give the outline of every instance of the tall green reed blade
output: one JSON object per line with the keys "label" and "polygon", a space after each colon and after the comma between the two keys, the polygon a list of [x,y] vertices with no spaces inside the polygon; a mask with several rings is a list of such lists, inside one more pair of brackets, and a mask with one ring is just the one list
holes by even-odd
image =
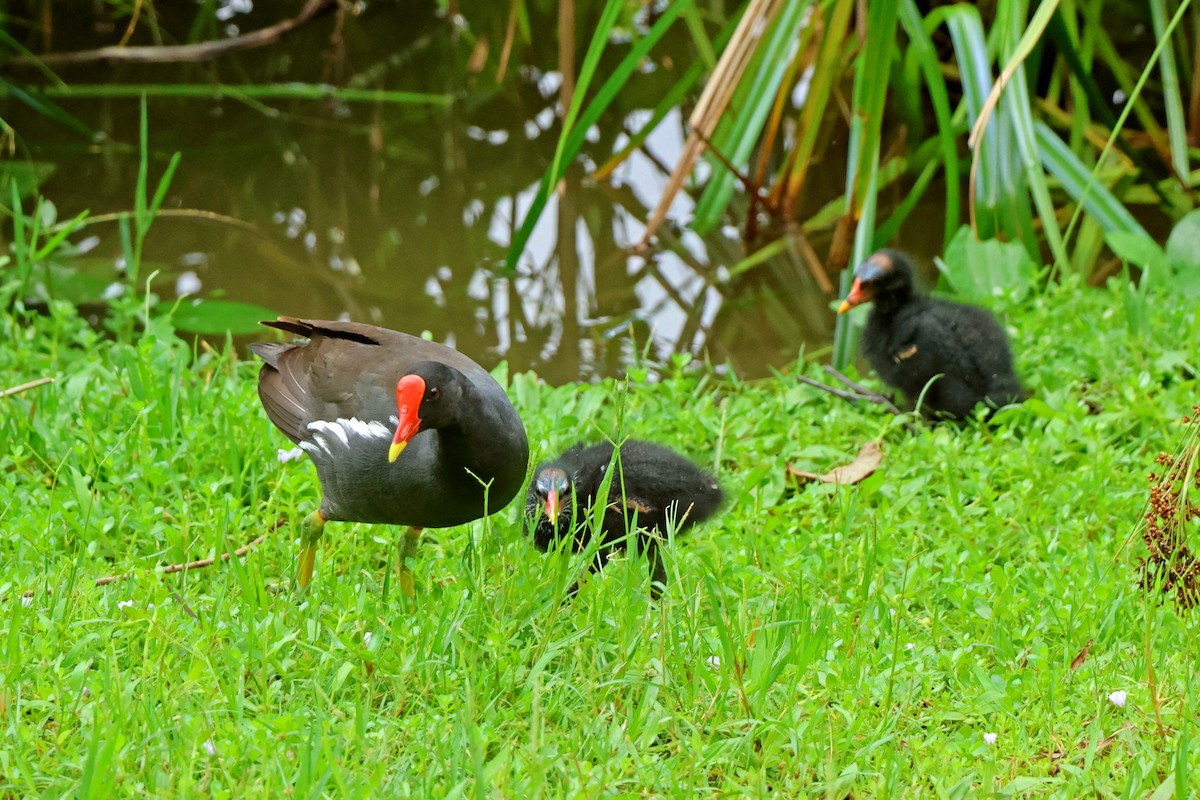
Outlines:
{"label": "tall green reed blade", "polygon": [[[647,121],[629,140],[623,148],[610,158],[594,172],[592,177],[598,180],[606,177],[640,147],[648,137],[667,116],[671,112],[677,110],[688,94],[710,66],[703,59],[692,63],[681,78],[665,93]],[[697,48],[702,51],[706,48],[710,49],[714,46],[723,47],[728,41],[736,25],[736,18],[725,26],[714,42],[705,41],[704,47],[697,41]]]}
{"label": "tall green reed blade", "polygon": [[1041,161],[1046,170],[1057,179],[1066,193],[1077,203],[1081,204],[1105,231],[1122,230],[1149,238],[1149,234],[1108,188],[1101,183],[1092,183],[1088,191],[1089,181],[1098,173],[1085,165],[1067,146],[1050,127],[1043,122],[1034,122],[1034,131]]}
{"label": "tall green reed blade", "polygon": [[[1170,37],[1182,18],[1184,13],[1188,7],[1186,3],[1181,5],[1166,27],[1166,36],[1158,40],[1146,66],[1128,92],[1128,98],[1115,125],[1097,158],[1097,164],[1103,164],[1130,114],[1141,106],[1140,100],[1141,94],[1152,72],[1156,60],[1161,57],[1162,52],[1170,46]],[[1068,237],[1077,224],[1086,206],[1084,202],[1097,187],[1099,170],[1094,170],[1089,174],[1087,182],[1080,191],[1081,198],[1077,200],[1077,204],[1066,229]]]}
{"label": "tall green reed blade", "polygon": [[179,151],[173,154],[151,197],[148,193],[148,175],[150,155],[148,141],[148,118],[146,97],[141,98],[141,108],[139,132],[139,164],[135,190],[134,207],[134,229],[132,239],[127,242],[126,255],[126,271],[131,283],[136,287],[138,283],[144,240],[161,206],[174,173],[181,159]]}
{"label": "tall green reed blade", "polygon": [[874,173],[877,169],[883,118],[889,83],[879,77],[890,74],[896,54],[897,3],[877,3],[869,6],[867,17],[867,35],[865,47],[860,53],[856,64],[848,147],[846,211],[857,215],[862,206],[869,201],[867,189],[874,180]]}
{"label": "tall green reed blade", "polygon": [[[1085,30],[1095,38],[1095,47],[1102,61],[1116,80],[1119,88],[1127,97],[1126,103],[1131,105],[1141,128],[1152,141],[1166,143],[1166,135],[1154,111],[1146,101],[1139,99],[1139,93],[1134,90],[1139,70],[1127,62],[1125,57],[1117,48],[1104,26],[1102,16],[1104,0],[1080,3],[1079,9],[1083,17],[1082,24]],[[1116,127],[1115,122],[1109,127]]]}
{"label": "tall green reed blade", "polygon": [[506,253],[506,272],[514,275],[521,254],[554,189],[565,173],[567,167],[578,154],[586,140],[587,130],[595,124],[645,57],[693,0],[683,0],[670,4],[648,32],[636,42],[602,85],[586,108],[582,108],[583,100],[597,72],[600,57],[623,5],[622,0],[609,0],[598,24],[578,75],[570,109],[566,113],[555,154],[550,167],[543,176],[534,199]]}
{"label": "tall green reed blade", "polygon": [[[25,295],[33,262],[30,251],[30,245],[26,238],[26,219],[21,205],[20,188],[17,181],[11,181],[10,186],[10,205],[13,222],[13,236],[12,251],[16,266],[16,280],[10,285],[13,298],[20,302]],[[0,285],[9,290],[7,282]]]}
{"label": "tall green reed blade", "polygon": [[905,60],[911,64],[915,64],[922,74],[937,127],[937,140],[941,155],[941,163],[945,176],[946,206],[942,247],[951,240],[960,222],[960,202],[959,193],[960,173],[954,125],[947,87],[931,36],[931,30],[922,19],[914,0],[902,0],[899,11],[899,20],[908,37],[909,43],[904,55]]}
{"label": "tall green reed blade", "polygon": [[[1186,180],[1190,170],[1188,147],[1188,133],[1182,103],[1183,94],[1175,58],[1175,51],[1170,42],[1174,24],[1168,28],[1168,16],[1165,0],[1148,0],[1156,39],[1166,45],[1160,49],[1159,65],[1162,81],[1162,93],[1167,123],[1167,132],[1173,168],[1179,179]],[[1180,13],[1189,4],[1185,2],[1180,4]]]}
{"label": "tall green reed blade", "polygon": [[[1058,0],[1045,0],[1038,8],[1023,33],[1018,37],[1019,27],[1025,18],[1023,5],[1015,1],[1006,5],[1010,16],[1005,30],[1008,35],[1000,45],[1007,51],[1007,61],[1001,75],[1012,77],[1001,87],[1000,113],[1008,118],[1010,128],[1014,134],[1023,169],[1026,184],[1033,198],[1042,226],[1042,232],[1056,261],[1065,267],[1069,261],[1056,213],[1040,160],[1032,116],[1033,100],[1029,93],[1023,63],[1042,36],[1056,9]],[[1031,225],[1021,231],[1028,252],[1035,257],[1040,253],[1038,238]],[[1017,201],[1024,207],[1024,197]]]}
{"label": "tall green reed blade", "polygon": [[[899,7],[894,3],[870,4],[867,16],[867,41],[856,62],[852,112],[850,125],[844,213],[856,219],[855,241],[851,263],[858,263],[866,258],[875,245],[874,236],[880,149],[881,128],[889,83],[879,77],[889,74],[896,55],[896,32]],[[853,359],[857,329],[848,315],[838,315],[835,328],[833,362],[840,370]],[[848,292],[852,277],[851,270],[844,270],[840,279],[840,294]]]}
{"label": "tall green reed blade", "polygon": [[[1092,74],[1094,57],[1093,51],[1100,48],[1100,42],[1109,41],[1102,25],[1085,24],[1078,44],[1072,29],[1068,27],[1068,16],[1060,5],[1046,26],[1046,38],[1052,42],[1070,71],[1072,81],[1074,112],[1071,116],[1071,147],[1082,142],[1084,129],[1093,123],[1093,117],[1109,129],[1118,128],[1117,117]],[[1161,165],[1149,161],[1142,152],[1131,147],[1124,137],[1118,137],[1115,142],[1122,152],[1148,176],[1161,172]],[[1155,180],[1149,185],[1164,205],[1173,205],[1172,201]],[[1121,80],[1120,75],[1128,68],[1124,61],[1115,66],[1110,60],[1106,65]],[[1156,123],[1153,128],[1145,128],[1153,139]]]}
{"label": "tall green reed blade", "polygon": [[821,124],[829,100],[841,77],[840,58],[848,33],[850,14],[854,7],[854,0],[836,0],[832,8],[825,11],[825,23],[802,112],[798,137],[788,157],[788,165],[782,180],[777,185],[775,196],[783,195],[781,206],[789,216],[802,190],[817,142],[822,130]]}
{"label": "tall green reed blade", "polygon": [[[1025,198],[1023,172],[1018,168],[1020,158],[1010,125],[1011,121],[1008,115],[989,117],[983,133],[975,144],[976,152],[972,172],[974,179],[972,224],[980,238],[991,238],[1001,233],[1019,235],[1032,229],[1032,216]],[[991,64],[980,15],[974,7],[960,4],[945,9],[942,17],[949,30],[959,68],[964,101],[972,124],[978,120],[992,87]]]}
{"label": "tall green reed blade", "polygon": [[[789,55],[795,45],[810,2],[793,2],[786,5],[769,27],[735,91],[729,113],[720,122],[710,145],[736,168],[744,169],[758,141],[764,125],[773,107],[783,78],[793,60]],[[736,188],[737,178],[712,156],[708,157],[716,170],[697,203],[691,228],[703,236],[717,226]]]}

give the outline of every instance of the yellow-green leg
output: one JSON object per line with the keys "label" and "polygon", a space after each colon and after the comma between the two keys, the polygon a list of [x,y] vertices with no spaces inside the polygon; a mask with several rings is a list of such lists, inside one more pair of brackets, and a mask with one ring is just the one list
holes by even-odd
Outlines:
{"label": "yellow-green leg", "polygon": [[410,558],[415,558],[422,528],[411,527],[405,530],[402,542],[399,563],[399,572],[400,586],[404,595],[410,598],[415,597],[415,585],[412,571],[408,564]]}
{"label": "yellow-green leg", "polygon": [[304,519],[301,529],[301,548],[297,576],[297,585],[302,589],[306,588],[310,583],[314,569],[315,559],[319,541],[323,533],[323,528],[326,521],[318,509]]}

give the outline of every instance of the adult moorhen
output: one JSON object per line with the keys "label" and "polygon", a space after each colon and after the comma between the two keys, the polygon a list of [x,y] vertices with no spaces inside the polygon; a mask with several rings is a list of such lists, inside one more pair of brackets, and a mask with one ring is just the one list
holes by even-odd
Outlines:
{"label": "adult moorhen", "polygon": [[[556,459],[541,464],[535,471],[527,497],[526,514],[535,547],[544,552],[552,550],[563,537],[571,536],[574,552],[585,550],[592,538],[592,510],[611,462],[619,469],[611,483],[599,533],[603,543],[588,570],[600,570],[614,552],[625,549],[629,525],[636,517],[638,550],[645,552],[650,564],[651,596],[657,600],[666,584],[665,567],[658,548],[668,530],[684,530],[710,517],[721,505],[724,496],[714,476],[669,449],[645,441],[627,440],[619,447],[619,457],[614,461],[614,447],[611,441],[593,445],[575,444]],[[568,590],[569,597],[578,591],[577,581]]]}
{"label": "adult moorhen", "polygon": [[964,420],[981,401],[991,409],[1022,400],[1025,394],[1014,372],[1012,358],[1005,333],[987,309],[929,298],[914,291],[913,265],[907,254],[894,250],[880,250],[856,268],[852,289],[837,311],[841,314],[862,303],[874,302],[861,337],[862,350],[868,362],[886,383],[901,390],[913,405],[920,398],[926,415]]}
{"label": "adult moorhen", "polygon": [[328,519],[407,526],[400,563],[402,590],[411,597],[414,589],[406,558],[414,555],[421,528],[449,527],[469,522],[503,509],[520,490],[529,461],[526,432],[504,389],[478,364],[453,349],[406,334],[366,324],[281,317],[261,324],[309,338],[307,343],[263,343],[250,346],[264,361],[258,384],[259,397],[271,421],[306,452],[315,464],[323,494],[320,507],[304,520],[297,582],[306,587],[312,576],[317,544]]}

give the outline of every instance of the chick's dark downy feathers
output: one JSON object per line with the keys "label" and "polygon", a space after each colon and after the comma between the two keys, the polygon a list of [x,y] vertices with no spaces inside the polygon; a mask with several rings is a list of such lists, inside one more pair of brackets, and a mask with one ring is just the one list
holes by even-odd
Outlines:
{"label": "chick's dark downy feathers", "polygon": [[866,360],[886,383],[901,390],[912,405],[921,397],[923,410],[931,416],[964,419],[981,403],[992,409],[1022,400],[1025,395],[1014,370],[1007,337],[991,313],[982,308],[927,297],[915,292],[910,257],[898,251],[882,250],[857,267],[854,284],[838,313],[869,301],[873,305],[862,334],[861,347]]}
{"label": "chick's dark downy feathers", "polygon": [[576,444],[554,460],[542,463],[535,472],[527,497],[526,514],[535,547],[544,552],[554,549],[562,538],[571,538],[571,548],[578,553],[587,547],[595,534],[592,525],[593,510],[610,465],[618,469],[613,477],[598,532],[603,542],[590,569],[600,569],[612,554],[625,548],[629,528],[636,519],[638,549],[645,552],[650,562],[653,596],[657,597],[667,578],[658,547],[669,531],[684,530],[711,517],[723,502],[723,492],[712,475],[670,449],[644,441],[628,440],[621,445],[619,459],[614,461],[614,446],[608,442],[592,445]]}

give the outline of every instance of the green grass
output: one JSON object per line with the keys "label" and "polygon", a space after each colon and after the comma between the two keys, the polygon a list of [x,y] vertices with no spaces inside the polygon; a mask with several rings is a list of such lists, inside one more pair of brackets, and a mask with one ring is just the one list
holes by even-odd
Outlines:
{"label": "green grass", "polygon": [[[1200,315],[1164,294],[1145,297],[1144,338],[1127,333],[1125,297],[1118,291],[1081,291],[1074,279],[1004,313],[1016,340],[1018,365],[1037,399],[1000,415],[995,426],[939,427],[910,435],[891,417],[826,397],[785,377],[749,384],[688,372],[675,363],[635,372],[627,384],[549,387],[521,374],[509,382],[538,459],[583,436],[634,435],[672,445],[717,468],[731,499],[725,512],[668,551],[669,590],[660,605],[648,602],[644,562],[618,559],[568,607],[557,606],[572,564],[542,556],[521,536],[518,502],[488,521],[426,534],[419,557],[417,609],[409,614],[389,575],[396,530],[331,523],[309,596],[290,590],[299,522],[319,498],[308,460],[280,465],[275,450],[288,444],[269,424],[255,397],[256,364],[177,340],[161,317],[128,338],[92,330],[64,303],[45,316],[0,316],[2,389],[48,374],[58,382],[0,400],[0,617],[0,794],[15,796],[391,797],[712,796],[733,794],[838,797],[1028,795],[1136,797],[1186,784],[1195,757],[1192,672],[1200,654],[1191,619],[1146,598],[1136,586],[1137,538],[1122,550],[1143,508],[1153,458],[1183,435],[1179,419],[1198,398],[1194,374]],[[882,469],[857,488],[788,487],[784,463],[824,472],[879,435],[887,453]],[[260,535],[280,516],[290,521],[244,559],[164,579],[155,567],[224,552]],[[1156,724],[1149,673],[1153,665],[1164,728]],[[97,589],[93,578],[125,571],[133,577]],[[1105,699],[1115,689],[1129,692],[1123,710]],[[1077,670],[1069,665],[1089,640],[1091,653]],[[115,317],[139,313],[118,300]]]}

